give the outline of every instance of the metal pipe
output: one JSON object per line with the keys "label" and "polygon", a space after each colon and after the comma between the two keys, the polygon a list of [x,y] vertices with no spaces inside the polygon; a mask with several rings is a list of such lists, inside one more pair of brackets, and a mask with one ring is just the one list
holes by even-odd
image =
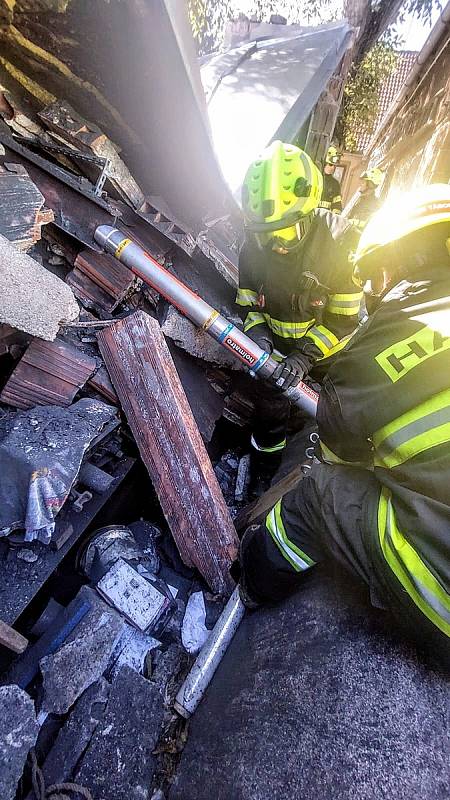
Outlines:
{"label": "metal pipe", "polygon": [[207,688],[245,613],[245,607],[240,598],[238,586],[236,587],[210,635],[176,696],[174,707],[177,712],[187,719],[193,714],[203,697]]}
{"label": "metal pipe", "polygon": [[[107,225],[100,225],[93,234],[97,243],[123,263],[145,282],[157,291],[197,326],[201,328],[236,356],[249,370],[251,374],[270,380],[278,365],[276,361],[240,330],[163,267],[137,244],[133,242],[117,229]],[[284,392],[291,402],[313,417],[316,413],[318,398],[318,394],[301,381],[295,386]]]}

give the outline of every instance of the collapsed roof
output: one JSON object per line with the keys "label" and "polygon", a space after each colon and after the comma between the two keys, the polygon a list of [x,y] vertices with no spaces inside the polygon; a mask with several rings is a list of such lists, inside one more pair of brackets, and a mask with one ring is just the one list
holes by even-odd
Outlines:
{"label": "collapsed roof", "polygon": [[228,216],[239,219],[239,210],[232,197],[239,185],[249,160],[276,135],[292,140],[310,114],[349,45],[352,33],[345,21],[313,29],[298,26],[258,25],[252,33],[254,41],[210,58],[201,71],[209,104],[205,100],[185,3],[165,1],[144,4],[136,0],[125,3],[97,0],[57,3],[40,0],[38,14],[29,14],[29,3],[19,0],[8,11],[0,32],[2,51],[0,82],[36,112],[61,98],[87,119],[92,121],[119,146],[125,163],[151,202],[186,230],[196,234],[205,227],[204,221]]}
{"label": "collapsed roof", "polygon": [[247,166],[270,141],[277,138],[286,141],[295,141],[307,122],[317,102],[351,42],[351,30],[345,20],[314,28],[268,24],[257,25],[250,33],[251,40],[233,47],[226,52],[209,56],[203,60],[201,70],[215,150],[228,187],[237,199]]}

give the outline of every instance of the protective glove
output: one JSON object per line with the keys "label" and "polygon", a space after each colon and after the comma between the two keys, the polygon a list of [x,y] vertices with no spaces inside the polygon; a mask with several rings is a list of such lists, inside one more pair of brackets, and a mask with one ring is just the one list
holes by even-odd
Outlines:
{"label": "protective glove", "polygon": [[268,335],[264,333],[259,335],[256,331],[252,336],[252,331],[246,333],[257,345],[270,354],[273,352],[274,347],[273,343],[271,339]]}
{"label": "protective glove", "polygon": [[282,362],[280,364],[274,372],[271,377],[272,382],[277,386],[284,391],[298,384],[307,371],[308,365],[299,354],[291,354]]}

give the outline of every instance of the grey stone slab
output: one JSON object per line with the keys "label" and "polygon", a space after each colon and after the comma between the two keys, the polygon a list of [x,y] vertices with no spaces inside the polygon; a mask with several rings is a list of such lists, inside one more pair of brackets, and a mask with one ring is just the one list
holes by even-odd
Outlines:
{"label": "grey stone slab", "polygon": [[34,705],[28,694],[15,685],[0,687],[0,797],[4,800],[14,800],[18,782],[22,774],[29,751],[35,744],[39,730],[36,721]]}
{"label": "grey stone slab", "polygon": [[62,324],[77,319],[80,311],[73,292],[67,284],[25,253],[21,252],[4,237],[0,235],[0,322],[8,324],[22,331],[46,340],[54,340]]}
{"label": "grey stone slab", "polygon": [[56,714],[65,714],[81,694],[102,675],[108,665],[112,651],[123,631],[125,623],[122,617],[105,603],[95,592],[89,591],[90,610],[77,626],[57,652],[41,659],[40,666],[43,678],[43,694],[41,710]]}
{"label": "grey stone slab", "polygon": [[178,312],[174,307],[170,306],[162,326],[163,333],[191,355],[213,364],[241,371],[244,367],[235,356],[204,331],[196,326]]}
{"label": "grey stone slab", "polygon": [[450,773],[448,758],[449,685],[445,677],[422,661],[414,648],[401,641],[387,614],[370,608],[365,590],[349,582],[341,583],[318,572],[304,584],[303,590],[279,606],[247,613],[202,702],[191,721],[189,735],[169,800],[286,800],[290,798],[305,800],[442,800],[448,798]]}
{"label": "grey stone slab", "polygon": [[171,643],[165,652],[160,653],[158,658],[152,671],[151,680],[159,690],[164,697],[174,694],[174,685],[177,677],[180,673],[182,669],[188,662],[189,657],[181,646]]}
{"label": "grey stone slab", "polygon": [[97,728],[76,775],[76,781],[89,788],[95,800],[147,800],[150,796],[150,790],[156,759],[152,753],[159,738],[163,712],[162,699],[157,688],[148,681],[128,667],[123,667],[113,684],[105,713]]}
{"label": "grey stone slab", "polygon": [[104,713],[109,693],[110,686],[106,680],[101,679],[90,686],[77,701],[72,712],[58,734],[57,738],[42,767],[45,781],[47,786],[62,782],[72,782],[76,768],[90,741],[95,730]]}

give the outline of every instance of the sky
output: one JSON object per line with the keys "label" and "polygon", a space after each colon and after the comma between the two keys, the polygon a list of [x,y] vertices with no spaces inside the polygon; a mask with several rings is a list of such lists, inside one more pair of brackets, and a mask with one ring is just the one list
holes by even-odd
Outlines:
{"label": "sky", "polygon": [[439,17],[440,13],[439,9],[434,9],[432,16],[432,23],[427,25],[411,17],[405,19],[404,23],[397,26],[397,29],[405,40],[405,44],[403,45],[403,49],[408,50],[420,50],[423,46],[433,26]]}
{"label": "sky", "polygon": [[[404,43],[402,49],[409,50],[420,50],[425,42],[440,13],[438,9],[434,9],[432,22],[429,26],[411,17],[406,18],[402,24],[397,26],[397,31],[399,31],[404,39]],[[233,0],[233,2],[236,14],[242,12],[247,14],[251,13],[253,4],[252,0]],[[330,6],[332,6],[337,10],[342,8],[342,0],[330,0]],[[279,5],[279,13],[283,14],[284,8],[287,4],[280,0]],[[317,19],[306,24],[319,24],[321,20]],[[441,2],[445,6],[444,0]]]}

